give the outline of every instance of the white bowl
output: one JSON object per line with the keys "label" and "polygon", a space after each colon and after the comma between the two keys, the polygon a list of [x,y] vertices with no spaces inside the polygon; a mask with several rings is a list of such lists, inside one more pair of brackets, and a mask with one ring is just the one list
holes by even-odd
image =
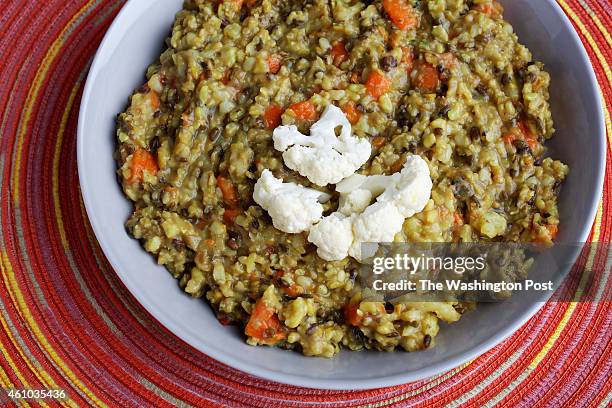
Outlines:
{"label": "white bowl", "polygon": [[[130,214],[131,204],[124,196],[117,182],[113,152],[115,148],[115,116],[126,107],[128,95],[143,82],[146,67],[158,57],[177,11],[182,7],[182,0],[129,0],[117,17],[103,40],[90,71],[82,100],[78,130],[78,167],[83,198],[94,231],[106,256],[128,289],[153,316],[180,338],[204,353],[235,368],[266,379],[299,386],[327,389],[364,389],[395,385],[435,375],[465,363],[492,348],[514,332],[539,310],[542,303],[520,303],[483,305],[474,313],[468,313],[458,323],[443,326],[434,349],[416,353],[343,352],[334,359],[307,358],[298,353],[270,348],[248,346],[237,329],[221,326],[205,301],[192,299],[181,292],[175,280],[146,253],[137,241],[129,237],[123,224]],[[559,239],[565,242],[582,242],[587,239],[602,191],[605,160],[604,118],[595,76],[586,53],[570,22],[554,0],[505,0],[506,17],[512,23],[520,38],[533,52],[535,58],[545,62],[552,76],[551,97],[557,133],[550,145],[552,155],[569,164],[571,172],[564,186],[560,202],[562,230]],[[563,264],[572,264],[577,252],[571,250]]]}

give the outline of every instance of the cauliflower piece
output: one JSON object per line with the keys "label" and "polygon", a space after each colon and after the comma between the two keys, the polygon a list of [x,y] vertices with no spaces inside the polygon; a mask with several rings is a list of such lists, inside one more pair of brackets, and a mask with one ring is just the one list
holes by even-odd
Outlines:
{"label": "cauliflower piece", "polygon": [[390,176],[365,176],[356,174],[347,178],[336,185],[336,191],[340,193],[341,208],[349,206],[357,207],[363,203],[359,199],[366,196],[368,191],[372,197],[377,197],[377,202],[391,203],[396,206],[404,217],[408,218],[423,210],[429,200],[433,185],[427,163],[419,155],[410,155],[401,171]]}
{"label": "cauliflower piece", "polygon": [[[338,211],[325,218],[311,229],[308,239],[319,248],[318,253],[320,257],[328,261],[340,260],[349,255],[360,261],[374,255],[378,248],[378,243],[393,242],[395,237],[402,229],[405,220],[424,209],[431,195],[432,183],[427,163],[418,156],[409,156],[401,172],[388,176],[365,176],[356,174],[347,178],[336,186],[336,191],[340,193],[340,203]],[[371,203],[376,196],[376,203]]]}
{"label": "cauliflower piece", "polygon": [[377,199],[380,202],[391,202],[398,208],[400,212],[405,218],[409,218],[423,210],[427,204],[431,196],[431,192],[433,185],[428,165],[420,156],[414,155],[410,155],[407,159],[402,171],[391,176],[393,181]]}
{"label": "cauliflower piece", "polygon": [[[317,253],[323,260],[334,261],[345,259],[349,255],[359,260],[373,256],[377,249],[379,242],[393,242],[395,235],[401,231],[405,219],[396,207],[388,203],[375,203],[367,208],[362,214],[354,214],[347,216],[338,211],[325,218],[311,228],[308,238],[309,241],[318,247]],[[372,244],[366,246],[361,244]]]}
{"label": "cauliflower piece", "polygon": [[274,228],[287,233],[300,233],[306,231],[322,218],[323,208],[322,204],[330,199],[329,194],[312,189],[293,183],[286,183],[276,177],[266,168],[255,185],[253,197],[256,203],[268,212],[273,221]]}
{"label": "cauliflower piece", "polygon": [[323,259],[329,261],[341,260],[346,258],[350,248],[353,244],[354,238],[352,228],[352,219],[340,213],[336,212],[325,218],[311,228],[308,238],[308,241],[312,243],[318,247],[317,254]]}
{"label": "cauliflower piece", "polygon": [[[378,247],[377,243],[386,243],[393,242],[395,235],[399,233],[402,229],[405,219],[397,207],[390,203],[382,202],[377,202],[370,206],[361,214],[355,217],[352,227],[353,233],[353,243],[349,250],[349,255],[358,260],[362,260],[374,255]],[[370,244],[366,248],[361,244]],[[362,253],[362,249],[367,249],[366,253]]]}
{"label": "cauliflower piece", "polygon": [[340,193],[339,206],[339,211],[347,216],[354,213],[362,213],[371,204],[373,199],[383,193],[388,183],[388,177],[380,175],[370,176],[366,176],[358,174],[354,174],[336,185],[336,191]]}
{"label": "cauliflower piece", "polygon": [[[310,136],[302,135],[295,125],[285,126],[280,126],[274,130],[273,137],[275,149],[282,152],[284,163],[291,169],[306,177],[313,183],[320,186],[325,186],[336,183],[353,174],[368,160],[371,154],[371,144],[365,139],[360,139],[351,135],[351,126],[341,109],[333,105],[329,105],[324,112],[319,121],[310,128]],[[335,129],[341,127],[340,137],[336,136]]]}
{"label": "cauliflower piece", "polygon": [[355,190],[347,194],[343,194],[340,196],[338,212],[346,216],[357,213],[362,213],[371,203],[373,198],[372,194],[369,190],[363,189]]}

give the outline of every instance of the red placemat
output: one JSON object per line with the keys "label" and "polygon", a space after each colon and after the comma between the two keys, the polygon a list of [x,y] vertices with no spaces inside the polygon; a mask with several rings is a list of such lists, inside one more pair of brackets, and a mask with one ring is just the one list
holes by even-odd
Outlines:
{"label": "red placemat", "polygon": [[[87,220],[79,192],[76,162],[76,127],[81,94],[89,64],[104,33],[123,3],[118,0],[1,0],[0,5],[0,191],[0,259],[2,282],[0,297],[0,387],[14,389],[64,389],[69,397],[61,403],[66,405],[155,406],[223,404],[257,406],[328,406],[412,404],[441,405],[566,406],[609,405],[612,397],[611,311],[608,303],[548,303],[532,320],[505,342],[470,363],[430,379],[391,388],[357,392],[318,391],[287,386],[251,377],[206,357],[172,335],[146,313],[122,285],[100,251]],[[580,34],[592,60],[605,100],[608,136],[612,136],[609,112],[612,107],[611,39],[612,9],[609,0],[558,0]],[[612,233],[612,157],[609,148],[605,193],[592,234],[592,240],[609,244]],[[598,268],[610,267],[606,244],[585,254],[584,260]],[[9,400],[0,391],[0,404]],[[579,280],[582,272],[578,269],[574,277]]]}

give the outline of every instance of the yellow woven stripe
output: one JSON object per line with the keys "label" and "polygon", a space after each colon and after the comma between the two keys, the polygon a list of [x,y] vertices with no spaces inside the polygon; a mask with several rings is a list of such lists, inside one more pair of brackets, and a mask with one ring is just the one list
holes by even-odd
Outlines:
{"label": "yellow woven stripe", "polygon": [[[4,346],[0,342],[0,352],[10,367],[11,371],[18,377],[21,383],[21,387],[16,387],[10,380],[10,379],[2,367],[0,365],[0,384],[2,389],[0,392],[5,392],[4,390],[20,388],[18,389],[29,389],[30,387],[29,383],[25,379],[19,370],[14,362],[11,358]],[[18,402],[22,406],[31,406],[24,399]],[[47,403],[43,401],[37,401],[39,405],[44,407],[48,407]],[[7,394],[0,396],[0,402],[4,397],[8,398]]]}
{"label": "yellow woven stripe", "polygon": [[[47,372],[40,367],[35,368],[24,354],[10,332],[7,322],[0,316],[0,321],[4,330],[11,339],[12,343],[19,352],[21,356],[31,370],[48,389],[55,389],[57,386]],[[70,95],[69,100],[62,116],[57,146],[54,158],[54,171],[56,175],[59,165],[59,152],[70,111],[73,105],[81,83],[79,80],[73,89]],[[57,179],[54,179],[53,191],[56,204],[56,212],[59,223],[63,225],[60,211],[58,211],[59,201],[58,186]],[[14,371],[25,387],[30,387],[21,375],[12,361],[9,356],[3,353]],[[68,247],[64,229],[61,226],[60,231],[61,239],[65,249]],[[68,401],[63,401],[61,405],[70,404]],[[44,401],[39,403],[44,406],[48,406]]]}
{"label": "yellow woven stripe", "polygon": [[[0,395],[0,403],[9,399],[8,395],[6,395],[7,390],[16,388],[10,380],[6,372],[2,366],[0,366],[0,391],[3,395]],[[0,350],[4,356],[8,356],[8,354],[0,342]],[[7,360],[11,366],[13,366],[11,362]],[[23,380],[22,383],[23,385]]]}
{"label": "yellow woven stripe", "polygon": [[[587,28],[575,13],[564,0],[558,0],[558,2],[567,14],[578,27],[593,50],[604,71],[606,77],[609,83],[612,83],[612,72],[608,63],[605,57],[599,48],[599,47]],[[609,143],[608,144],[609,149],[612,149],[612,123],[606,102],[602,96],[603,106]],[[603,26],[603,33],[609,37],[609,34]]]}
{"label": "yellow woven stripe", "polygon": [[567,324],[576,307],[576,302],[571,302],[568,307],[563,317],[553,333],[549,338],[547,342],[536,356],[529,365],[529,369],[534,370],[540,363],[548,353],[556,341]]}
{"label": "yellow woven stripe", "polygon": [[[50,67],[64,44],[66,34],[72,29],[74,24],[97,0],[89,0],[84,6],[79,9],[62,30],[59,36],[53,43],[41,63],[41,67],[37,71],[32,86],[28,89],[27,100],[28,102],[25,107],[18,133],[17,149],[15,160],[12,188],[12,192],[16,205],[19,205],[19,189],[20,165],[25,135],[30,121],[34,103],[37,99],[45,77],[46,77]],[[9,274],[14,278],[8,279],[17,297],[17,302],[23,315],[30,325],[31,329],[52,359],[62,369],[64,373],[72,382],[85,395],[98,405],[103,406],[104,404],[76,378],[74,374],[61,360],[46,339],[40,330],[29,310],[19,289],[15,283],[14,274],[10,265],[7,265]]]}
{"label": "yellow woven stripe", "polygon": [[[602,66],[609,82],[612,76],[608,63],[588,30],[579,18],[564,0],[558,0],[559,4],[573,21],[579,28],[592,48]],[[530,364],[530,369],[535,369],[547,354],[555,343],[571,317],[576,307],[576,303],[572,302],[569,306],[559,324],[547,342],[542,349]],[[578,287],[575,299],[579,299],[582,294],[585,285],[588,280],[589,272],[592,268],[596,252],[596,248],[591,248],[588,257],[586,267]],[[593,231],[593,242],[599,242],[601,224],[603,213],[603,207],[600,201]],[[609,149],[612,142],[612,126],[609,112],[604,100],[603,106],[604,110],[606,125],[609,141]],[[603,26],[600,29],[608,41],[609,35]]]}
{"label": "yellow woven stripe", "polygon": [[579,17],[564,0],[558,0],[558,2],[566,13],[570,18],[578,27],[593,50],[602,66],[605,74],[609,82],[612,82],[612,73],[605,57],[588,29],[580,19]]}
{"label": "yellow woven stripe", "polygon": [[[105,406],[76,376],[69,368],[59,357],[51,345],[47,340],[32,315],[20,289],[17,284],[17,279],[5,253],[2,251],[2,257],[5,264],[5,269],[6,277],[5,284],[12,292],[12,298],[22,317],[27,322],[28,326],[45,352],[61,370],[69,381],[94,403],[99,406]],[[77,406],[73,401],[69,401],[69,406]]]}
{"label": "yellow woven stripe", "polygon": [[60,127],[57,135],[53,161],[53,173],[52,178],[53,182],[52,187],[56,220],[63,248],[69,251],[69,243],[66,236],[60,204],[59,189],[59,170],[61,149],[69,116],[80,87],[82,83],[82,79],[79,79],[72,88],[68,101],[64,110],[60,124]]}
{"label": "yellow woven stripe", "polygon": [[55,39],[42,61],[33,81],[28,91],[26,102],[19,126],[17,142],[17,150],[15,156],[14,173],[12,187],[12,193],[16,206],[19,202],[19,182],[18,184],[20,170],[21,158],[25,136],[31,117],[34,104],[38,100],[38,96],[40,89],[52,63],[56,58],[65,41],[66,34],[71,30],[73,25],[91,6],[97,0],[89,0],[83,7],[79,9],[62,30],[57,39]]}
{"label": "yellow woven stripe", "polygon": [[607,136],[608,136],[608,148],[611,152],[612,150],[612,122],[609,110],[608,110],[606,102],[602,93],[602,107],[603,105],[605,119]]}
{"label": "yellow woven stripe", "polygon": [[[544,346],[532,361],[528,367],[532,370],[536,368],[548,353],[555,343],[564,329],[572,315],[576,307],[577,303],[575,301],[570,303],[560,322]],[[582,295],[585,286],[588,281],[593,265],[595,256],[597,251],[597,244],[591,246],[588,256],[586,265],[581,277],[575,296],[575,300],[579,300]],[[603,212],[603,207],[602,202],[600,202],[595,222],[593,233],[593,242],[598,242],[600,234],[600,230]]]}
{"label": "yellow woven stripe", "polygon": [[66,237],[60,205],[59,188],[59,165],[61,148],[63,141],[65,131],[70,112],[77,94],[81,85],[81,80],[79,79],[74,86],[71,92],[61,119],[60,128],[57,135],[57,139],[54,153],[53,166],[53,182],[52,187],[54,200],[55,214],[61,241],[64,249],[69,250],[69,244]]}
{"label": "yellow woven stripe", "polygon": [[[8,352],[0,342],[0,352],[10,367],[11,371],[17,376],[20,381],[23,388],[30,388],[29,383],[25,379],[8,353]],[[2,377],[2,388],[16,388],[15,385],[10,382],[10,380],[2,368],[0,366],[0,377]],[[30,363],[27,359],[24,359],[29,368],[33,371],[38,378],[39,376],[36,370],[33,370]],[[44,401],[40,401],[39,404],[46,407],[48,406]],[[3,327],[5,324],[4,320],[0,314],[0,318],[3,322]],[[46,389],[55,389],[52,387],[46,387]],[[21,350],[18,351],[23,357],[23,354]],[[11,338],[12,336],[8,331],[7,333]],[[26,403],[26,407],[30,405]],[[14,341],[12,340],[12,341],[14,345]]]}
{"label": "yellow woven stripe", "polygon": [[[23,376],[17,366],[12,359],[3,344],[0,341],[0,354],[1,354],[13,373],[17,376],[19,380],[24,387],[28,387],[30,385]],[[13,388],[14,384],[9,379],[1,365],[0,367],[0,383],[2,386],[2,388]],[[0,313],[0,319],[4,324],[4,319]]]}
{"label": "yellow woven stripe", "polygon": [[[50,389],[58,387],[49,374],[43,368],[36,369],[30,360],[25,354],[17,341],[12,334],[7,322],[2,314],[0,314],[0,324],[3,330],[7,335],[22,359],[27,365],[29,369],[33,372],[41,383],[42,384]],[[0,255],[0,267],[2,270],[2,274],[5,287],[8,287],[8,278],[6,272],[8,266],[5,267],[5,262],[7,266],[9,262],[7,254],[3,252]],[[15,372],[22,383],[27,386],[27,382],[22,378],[20,373],[12,363],[11,368],[15,370]],[[6,357],[7,361],[13,361],[8,357]],[[11,295],[11,300],[13,300]]]}
{"label": "yellow woven stripe", "polygon": [[[0,368],[0,386],[5,389],[10,388],[14,386],[13,384],[8,377],[3,367],[1,365]],[[2,346],[0,342],[0,347]]]}
{"label": "yellow woven stripe", "polygon": [[612,38],[607,28],[603,24],[595,12],[591,8],[584,0],[579,0],[581,5],[592,19],[601,32],[609,46],[612,47]]}
{"label": "yellow woven stripe", "polygon": [[[29,368],[47,389],[52,389],[57,387],[49,375],[44,370],[40,373],[32,367],[30,360],[26,357],[12,335],[7,323],[2,314],[0,314],[0,323],[11,342],[18,351],[23,360]],[[6,349],[2,343],[0,343],[0,352],[9,366],[11,370],[18,378],[23,388],[29,388],[31,387],[29,383],[22,374]],[[15,386],[10,380],[0,365],[0,377],[2,377],[2,382],[3,388],[15,388]],[[5,254],[0,259],[0,267],[3,277],[5,271],[4,262]],[[42,400],[39,404],[46,407],[49,406]],[[27,402],[21,401],[23,406],[30,406]],[[44,384],[52,384],[51,388]],[[45,380],[45,381],[41,379],[41,373]]]}
{"label": "yellow woven stripe", "polygon": [[[31,361],[25,354],[12,334],[7,322],[0,313],[0,322],[5,332],[9,337],[12,343],[17,350],[19,354],[30,370],[38,379],[43,386],[47,389],[55,389],[59,388],[57,384],[44,368],[40,367],[41,366],[34,367]],[[4,280],[4,285],[8,288],[8,283],[7,279],[9,279],[6,272],[11,268],[7,254],[3,251],[0,255],[0,267],[2,267],[2,273]],[[30,386],[20,375],[14,366],[13,362],[11,366],[19,376],[24,386],[28,387]],[[8,292],[13,303],[17,303],[9,290]],[[76,407],[75,403],[69,406]]]}
{"label": "yellow woven stripe", "polygon": [[[0,365],[0,391],[4,394],[0,396],[0,402],[8,400],[12,400],[8,396],[7,391],[11,389],[29,389],[29,385],[25,380],[21,379],[20,375],[14,370],[12,361],[4,348],[0,342],[0,350],[5,357],[7,357],[7,361],[11,365],[11,369],[20,379],[23,388],[19,388],[14,385],[10,380],[5,370]],[[28,401],[24,400],[13,400],[11,401],[16,401],[16,404],[23,407],[29,407],[31,406]],[[40,400],[36,402],[39,406],[46,407],[50,407],[44,400]]]}
{"label": "yellow woven stripe", "polygon": [[[10,369],[17,377],[21,383],[23,387],[27,388],[30,386],[28,382],[22,374],[18,367],[13,360],[7,350],[1,342],[0,345],[0,353],[10,368]],[[4,376],[0,376],[2,380],[2,384],[4,388],[10,388],[14,387],[9,378],[5,374]],[[0,320],[1,318],[4,324],[4,320],[0,314]],[[2,369],[1,365],[0,369]]]}

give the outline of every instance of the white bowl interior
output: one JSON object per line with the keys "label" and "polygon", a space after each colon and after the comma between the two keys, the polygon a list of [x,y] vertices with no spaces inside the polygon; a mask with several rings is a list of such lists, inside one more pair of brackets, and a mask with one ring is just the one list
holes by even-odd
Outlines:
{"label": "white bowl interior", "polygon": [[[513,332],[542,306],[531,302],[479,306],[478,312],[465,315],[459,323],[443,326],[435,348],[419,353],[343,352],[335,359],[306,358],[297,353],[268,348],[247,346],[238,330],[221,326],[205,301],[191,299],[180,291],[175,280],[144,251],[138,242],[127,235],[123,225],[130,212],[131,205],[122,193],[116,179],[113,159],[115,118],[125,107],[132,90],[143,84],[145,68],[158,57],[177,11],[182,7],[182,0],[129,0],[109,31],[92,66],[81,106],[78,152],[80,180],[85,203],[93,228],[106,255],[124,283],[149,312],[174,333],[199,350],[229,365],[258,376],[285,383],[318,388],[350,389],[388,386],[424,378],[451,369],[488,350]],[[592,69],[575,33],[560,9],[553,1],[505,0],[506,17],[512,22],[522,41],[533,51],[535,58],[544,61],[553,79],[551,90],[557,133],[550,146],[552,154],[571,166],[571,173],[564,188],[560,202],[562,227],[560,239],[565,242],[580,242],[586,239],[601,191],[605,147],[601,104]],[[565,263],[572,263],[574,254],[568,253]]]}

